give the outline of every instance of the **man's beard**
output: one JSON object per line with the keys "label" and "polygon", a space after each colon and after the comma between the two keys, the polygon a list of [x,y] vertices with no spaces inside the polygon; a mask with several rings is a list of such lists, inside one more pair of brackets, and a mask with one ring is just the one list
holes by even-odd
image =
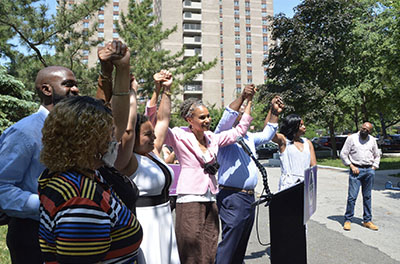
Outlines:
{"label": "man's beard", "polygon": [[63,99],[68,97],[71,95],[67,94],[69,95],[60,95],[56,93],[53,93],[52,97],[52,101],[53,105],[55,105]]}

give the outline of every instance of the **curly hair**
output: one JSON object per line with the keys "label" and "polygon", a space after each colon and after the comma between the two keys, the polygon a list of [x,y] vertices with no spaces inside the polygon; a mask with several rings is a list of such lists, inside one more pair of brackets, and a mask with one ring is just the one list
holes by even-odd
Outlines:
{"label": "curly hair", "polygon": [[282,133],[288,139],[292,141],[293,140],[295,135],[299,130],[300,125],[301,121],[302,120],[300,116],[296,114],[290,114],[283,119],[282,122],[280,129],[280,133]]}
{"label": "curly hair", "polygon": [[205,106],[201,100],[194,98],[189,98],[184,101],[183,102],[180,107],[180,116],[185,120],[187,120],[187,118],[192,116],[193,112],[196,108],[201,106]]}
{"label": "curly hair", "polygon": [[87,96],[73,96],[60,101],[49,114],[44,124],[42,131],[42,139],[43,147],[40,157],[41,162],[51,171],[56,172],[61,172],[73,169],[77,170],[94,169],[96,157],[100,153],[104,153],[107,151],[109,142],[111,138],[113,124],[111,112],[101,101]]}

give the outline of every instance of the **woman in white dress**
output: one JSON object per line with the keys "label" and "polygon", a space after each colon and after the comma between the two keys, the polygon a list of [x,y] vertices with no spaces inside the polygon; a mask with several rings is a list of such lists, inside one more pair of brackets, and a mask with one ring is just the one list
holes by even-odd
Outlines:
{"label": "woman in white dress", "polygon": [[136,211],[137,217],[143,228],[143,240],[141,246],[141,252],[139,252],[138,263],[155,264],[180,263],[177,247],[174,227],[170,208],[168,191],[174,176],[173,171],[164,163],[160,157],[161,150],[169,124],[171,108],[170,89],[172,82],[172,76],[170,72],[163,70],[153,76],[157,89],[162,89],[162,96],[156,122],[154,127],[147,117],[137,113],[136,106],[136,97],[131,97],[130,119],[127,130],[123,138],[120,155],[125,158],[114,165],[122,173],[129,176],[136,184],[140,192],[138,200],[136,202]]}
{"label": "woman in white dress", "polygon": [[291,114],[284,119],[280,128],[280,133],[276,133],[276,134],[272,141],[279,145],[281,175],[279,183],[279,191],[291,187],[299,181],[304,180],[304,173],[305,169],[316,165],[316,158],[314,149],[311,141],[302,136],[306,133],[306,128],[301,117],[295,114]]}

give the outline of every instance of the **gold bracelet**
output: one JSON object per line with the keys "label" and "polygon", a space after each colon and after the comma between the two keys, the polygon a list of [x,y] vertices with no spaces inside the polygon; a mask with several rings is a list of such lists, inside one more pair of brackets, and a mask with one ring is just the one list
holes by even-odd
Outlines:
{"label": "gold bracelet", "polygon": [[171,96],[171,92],[169,91],[164,91],[162,92],[168,96]]}
{"label": "gold bracelet", "polygon": [[114,93],[113,91],[112,95],[115,96],[121,96],[130,95],[130,91],[126,91],[128,92],[124,92]]}

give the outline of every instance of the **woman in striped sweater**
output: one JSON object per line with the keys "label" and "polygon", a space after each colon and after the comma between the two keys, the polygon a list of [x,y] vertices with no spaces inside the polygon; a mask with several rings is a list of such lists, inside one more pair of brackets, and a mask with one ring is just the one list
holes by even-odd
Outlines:
{"label": "woman in striped sweater", "polygon": [[47,168],[39,178],[40,216],[39,243],[46,263],[136,263],[137,254],[143,235],[141,226],[135,216],[124,204],[113,190],[96,170],[103,165],[104,156],[112,152],[110,146],[114,146],[113,141],[113,119],[110,110],[99,100],[88,97],[70,97],[57,104],[46,119],[43,129],[43,149],[41,155],[41,161]]}

